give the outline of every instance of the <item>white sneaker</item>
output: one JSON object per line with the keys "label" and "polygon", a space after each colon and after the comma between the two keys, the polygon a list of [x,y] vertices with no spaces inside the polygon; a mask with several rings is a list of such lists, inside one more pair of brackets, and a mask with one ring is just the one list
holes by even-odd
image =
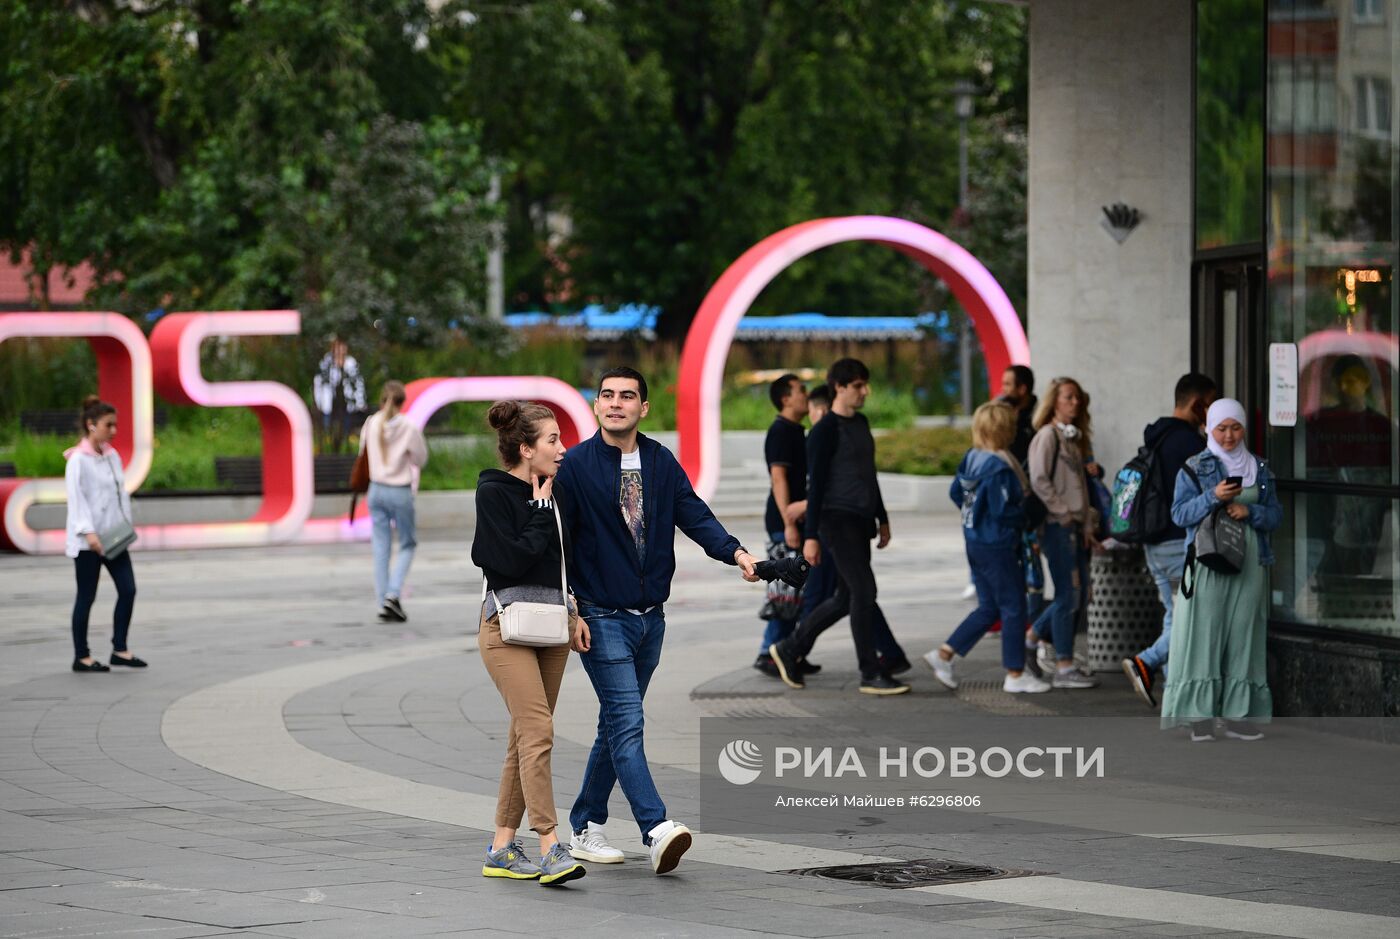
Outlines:
{"label": "white sneaker", "polygon": [[1023,671],[1020,676],[1012,676],[1008,674],[1004,681],[1003,691],[1007,693],[1043,693],[1051,690],[1051,684],[1027,671]]}
{"label": "white sneaker", "polygon": [[576,859],[605,864],[620,863],[624,861],[624,853],[610,844],[607,840],[602,826],[589,821],[585,830],[572,832],[569,852]]}
{"label": "white sneaker", "polygon": [[944,685],[950,689],[956,689],[958,685],[958,680],[954,672],[952,661],[945,661],[939,654],[939,650],[935,649],[925,654],[923,658],[933,671],[937,679]]}
{"label": "white sneaker", "polygon": [[692,834],[688,828],[671,820],[667,820],[656,826],[647,834],[650,841],[650,854],[654,872],[659,875],[668,873],[676,868],[682,856],[692,845]]}
{"label": "white sneaker", "polygon": [[1058,669],[1058,658],[1051,643],[1040,641],[1037,646],[1035,654],[1036,662],[1045,675],[1052,675]]}
{"label": "white sneaker", "polygon": [[976,587],[974,583],[969,583],[962,592],[960,599],[965,601],[976,598]]}

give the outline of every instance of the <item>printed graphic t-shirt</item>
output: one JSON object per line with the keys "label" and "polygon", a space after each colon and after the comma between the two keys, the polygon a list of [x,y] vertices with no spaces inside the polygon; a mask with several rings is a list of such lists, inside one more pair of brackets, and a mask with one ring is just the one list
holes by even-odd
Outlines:
{"label": "printed graphic t-shirt", "polygon": [[644,522],[644,506],[640,448],[630,453],[621,454],[620,490],[618,496],[623,517],[635,543],[639,560],[645,561],[646,541]]}

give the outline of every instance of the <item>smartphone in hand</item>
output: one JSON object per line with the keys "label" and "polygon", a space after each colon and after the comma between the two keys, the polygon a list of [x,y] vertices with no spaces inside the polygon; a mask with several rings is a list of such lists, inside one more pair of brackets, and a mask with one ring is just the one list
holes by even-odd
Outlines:
{"label": "smartphone in hand", "polygon": [[1242,476],[1235,475],[1233,476],[1228,476],[1223,480],[1227,486],[1240,487],[1242,486]]}

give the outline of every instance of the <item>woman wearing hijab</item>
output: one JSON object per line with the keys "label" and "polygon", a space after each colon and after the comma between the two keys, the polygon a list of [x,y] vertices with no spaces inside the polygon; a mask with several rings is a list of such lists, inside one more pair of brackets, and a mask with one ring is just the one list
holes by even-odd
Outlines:
{"label": "woman wearing hijab", "polygon": [[1245,444],[1246,414],[1239,401],[1221,398],[1210,406],[1207,416],[1207,450],[1189,459],[1176,478],[1172,520],[1184,529],[1189,550],[1202,523],[1223,505],[1231,518],[1246,522],[1245,561],[1239,573],[1222,573],[1193,562],[1194,595],[1187,599],[1178,591],[1169,654],[1170,667],[1162,704],[1161,726],[1165,729],[1189,724],[1193,743],[1214,740],[1220,721],[1226,738],[1256,741],[1264,736],[1257,725],[1271,720],[1272,700],[1267,683],[1265,642],[1269,578],[1266,568],[1274,562],[1268,534],[1278,527],[1282,514],[1274,479],[1264,463],[1251,453]]}

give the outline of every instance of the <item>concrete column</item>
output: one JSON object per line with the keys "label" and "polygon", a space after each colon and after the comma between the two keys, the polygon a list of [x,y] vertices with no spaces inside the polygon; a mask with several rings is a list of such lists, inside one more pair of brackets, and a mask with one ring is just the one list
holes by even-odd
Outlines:
{"label": "concrete column", "polygon": [[[1171,411],[1173,384],[1190,366],[1190,266],[1192,254],[1192,0],[1035,0],[1030,6],[1029,176],[1028,211],[1028,329],[1038,394],[1053,376],[1072,375],[1091,394],[1096,456],[1112,472],[1137,450],[1145,423]],[[1102,207],[1119,201],[1141,210],[1142,222],[1121,246],[1101,227]]]}

